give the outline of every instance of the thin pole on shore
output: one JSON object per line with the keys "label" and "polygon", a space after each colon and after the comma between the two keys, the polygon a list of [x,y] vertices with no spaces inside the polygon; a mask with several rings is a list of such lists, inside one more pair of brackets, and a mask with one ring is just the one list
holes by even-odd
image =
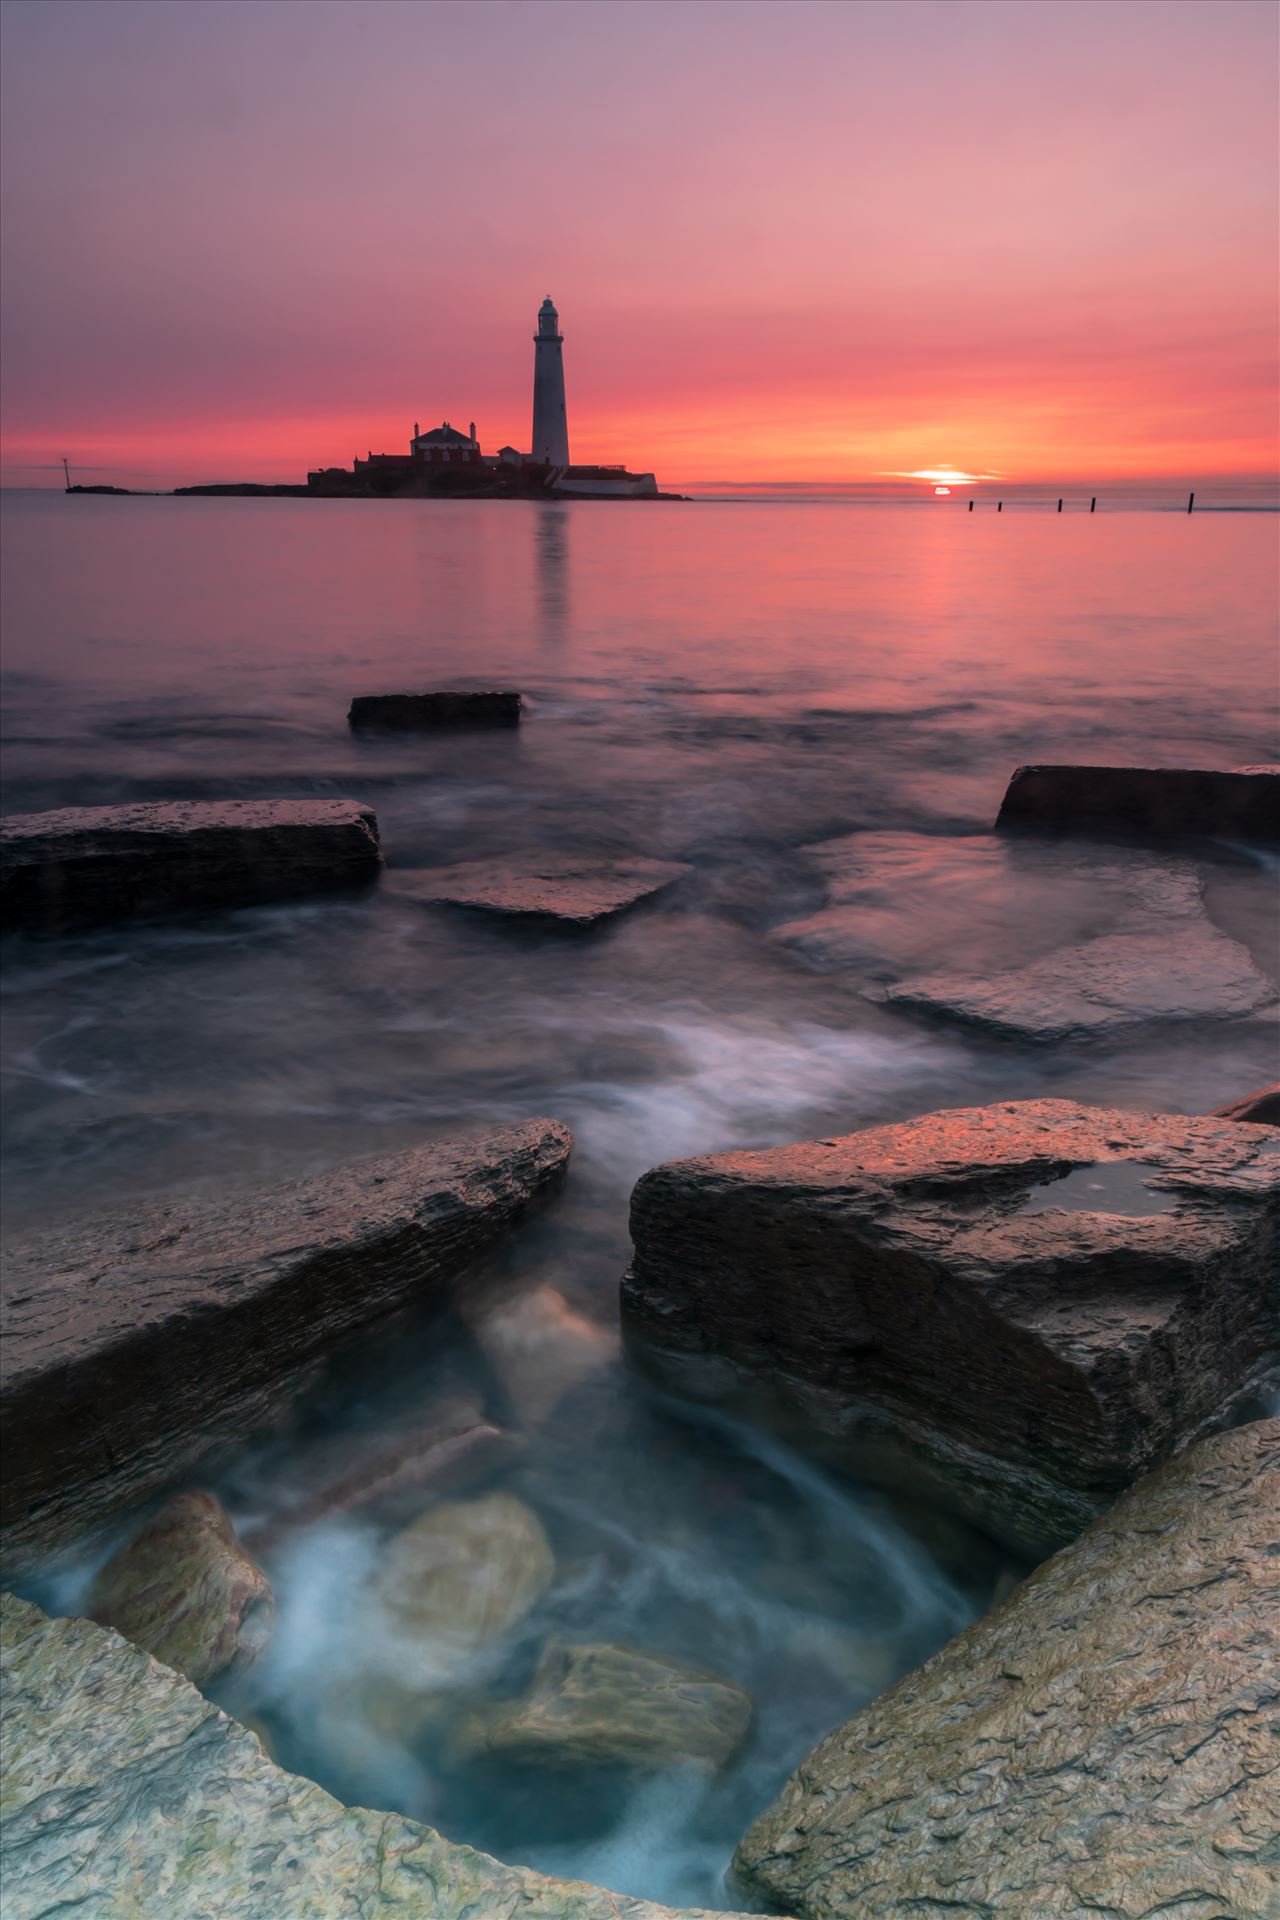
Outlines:
{"label": "thin pole on shore", "polygon": [[1097,496],[1091,497],[1090,509],[1090,513],[1095,512],[1097,503]]}
{"label": "thin pole on shore", "polygon": [[1057,504],[1057,512],[1060,513],[1063,511],[1063,497],[1059,497]]}
{"label": "thin pole on shore", "polygon": [[1188,514],[1189,514],[1193,511],[1195,499],[1195,493],[1193,490],[1189,495],[1187,510]]}
{"label": "thin pole on shore", "polygon": [[66,484],[66,491],[70,492],[71,486],[67,456],[63,456],[64,473]]}

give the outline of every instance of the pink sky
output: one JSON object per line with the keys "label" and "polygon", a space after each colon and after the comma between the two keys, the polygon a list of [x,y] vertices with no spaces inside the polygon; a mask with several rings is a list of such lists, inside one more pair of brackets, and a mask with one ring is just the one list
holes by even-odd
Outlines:
{"label": "pink sky", "polygon": [[623,460],[672,480],[859,479],[945,462],[1018,480],[1267,473],[1276,461],[1277,11],[1264,0],[465,0],[11,0],[4,9],[4,424],[8,483],[41,483],[56,459],[161,484],[197,478],[299,478],[307,466],[404,445],[411,421],[477,420],[484,445],[528,444],[533,315],[548,290],[562,312],[574,458]]}

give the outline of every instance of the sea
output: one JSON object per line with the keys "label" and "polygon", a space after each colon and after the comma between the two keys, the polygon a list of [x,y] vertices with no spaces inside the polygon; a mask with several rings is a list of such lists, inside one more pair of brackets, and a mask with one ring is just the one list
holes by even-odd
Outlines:
{"label": "sea", "polygon": [[[671,891],[583,938],[413,901],[390,890],[4,944],[4,1193],[10,1235],[156,1197],[220,1195],[403,1149],[454,1129],[544,1114],[570,1123],[577,1143],[566,1189],[475,1281],[507,1301],[544,1289],[594,1362],[537,1413],[495,1480],[536,1512],[556,1556],[555,1581],[510,1639],[478,1660],[440,1661],[428,1730],[406,1734],[393,1705],[398,1656],[373,1597],[389,1525],[358,1514],[295,1531],[268,1566],[280,1604],[275,1638],[256,1666],[214,1692],[259,1731],[278,1760],[355,1804],[395,1808],[504,1859],[671,1903],[735,1906],[723,1878],[734,1843],[814,1742],[1006,1592],[1026,1564],[952,1513],[840,1474],[762,1420],[651,1380],[618,1343],[630,1187],[649,1166],[692,1155],[851,1132],[946,1106],[1050,1096],[1195,1114],[1275,1078],[1275,1031],[1264,1018],[1143,1025],[1094,1041],[1023,1041],[885,1002],[884,987],[927,971],[1006,972],[1088,932],[1098,908],[1088,874],[1024,846],[1011,866],[991,831],[1010,773],[1028,761],[1229,768],[1276,759],[1277,516],[1043,502],[760,497],[635,504],[84,497],[14,490],[1,496],[5,811],[163,799],[350,796],[374,806],[392,870],[536,850],[657,857],[691,869]],[[473,1758],[448,1733],[473,1707],[518,1693],[549,1639],[634,1646],[711,1670],[751,1692],[757,1713],[747,1750],[727,1773],[591,1771],[574,1779]],[[328,1463],[464,1400],[515,1426],[523,1381],[496,1378],[463,1311],[373,1327],[309,1383],[286,1423],[221,1456],[209,1481],[246,1532],[285,1516]],[[1207,920],[1277,980],[1274,859],[1222,839],[1145,856],[1194,871]],[[352,696],[439,686],[515,687],[527,703],[519,731],[364,739],[346,725]],[[27,1579],[24,1590],[62,1612],[82,1605],[95,1565],[139,1520],[136,1514]],[[839,873],[856,875],[835,938],[810,937]]]}

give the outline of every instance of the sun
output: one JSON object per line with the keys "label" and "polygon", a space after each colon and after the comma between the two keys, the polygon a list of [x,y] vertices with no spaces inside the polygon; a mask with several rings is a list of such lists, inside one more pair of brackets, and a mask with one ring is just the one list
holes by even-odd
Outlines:
{"label": "sun", "polygon": [[951,487],[967,485],[998,477],[994,474],[970,472],[947,463],[896,474],[889,477],[914,479],[936,483],[935,492],[948,492]]}

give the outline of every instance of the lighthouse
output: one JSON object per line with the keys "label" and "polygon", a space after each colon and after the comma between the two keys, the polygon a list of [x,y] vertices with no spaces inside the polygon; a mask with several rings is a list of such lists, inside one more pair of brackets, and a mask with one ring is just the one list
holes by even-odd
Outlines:
{"label": "lighthouse", "polygon": [[569,460],[562,347],[564,337],[559,333],[557,311],[549,295],[539,309],[535,348],[532,454],[533,461],[567,469]]}

